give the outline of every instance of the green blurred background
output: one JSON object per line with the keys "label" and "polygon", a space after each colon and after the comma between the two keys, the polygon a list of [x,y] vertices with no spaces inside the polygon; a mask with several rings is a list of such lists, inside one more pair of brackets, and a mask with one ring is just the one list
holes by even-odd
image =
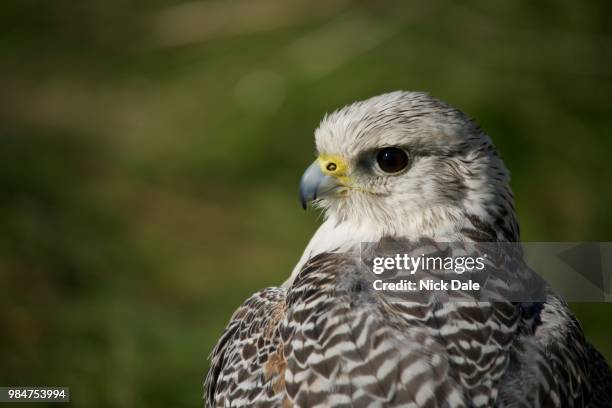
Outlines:
{"label": "green blurred background", "polygon": [[[612,241],[612,26],[610,1],[538,1],[397,2],[375,3],[341,0],[129,1],[3,0],[0,9],[0,385],[70,385],[74,406],[98,407],[167,406],[200,406],[207,355],[235,307],[254,290],[284,281],[317,225],[317,213],[301,211],[297,198],[298,179],[314,154],[313,132],[323,114],[353,101],[395,89],[424,90],[459,107],[477,120],[493,138],[512,173],[524,241]],[[590,340],[612,361],[612,304],[573,304]]]}

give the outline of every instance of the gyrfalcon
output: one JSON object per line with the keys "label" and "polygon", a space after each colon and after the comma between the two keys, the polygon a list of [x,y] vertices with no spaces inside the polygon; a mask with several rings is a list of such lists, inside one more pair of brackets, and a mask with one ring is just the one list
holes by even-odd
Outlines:
{"label": "gyrfalcon", "polygon": [[311,202],[326,215],[287,281],[282,286],[265,288],[251,296],[236,310],[211,354],[209,371],[204,382],[206,407],[335,407],[339,406],[378,407],[611,407],[612,374],[603,357],[586,341],[578,322],[561,298],[548,290],[541,302],[494,301],[441,302],[430,298],[423,301],[396,301],[373,289],[359,259],[363,243],[378,243],[389,239],[430,248],[432,242],[519,242],[519,229],[507,170],[489,137],[467,115],[425,93],[397,91],[352,104],[324,117],[315,133],[318,157],[303,175],[299,192],[304,206]]}

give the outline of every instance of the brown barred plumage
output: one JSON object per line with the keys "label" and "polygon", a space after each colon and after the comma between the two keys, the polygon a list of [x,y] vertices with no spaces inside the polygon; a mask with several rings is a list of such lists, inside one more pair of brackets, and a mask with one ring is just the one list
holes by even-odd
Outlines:
{"label": "brown barred plumage", "polygon": [[[541,311],[542,319],[555,320],[556,326],[548,328],[545,323],[530,329],[519,305],[508,302],[471,302],[419,303],[397,298],[393,300],[371,289],[371,278],[359,267],[359,260],[345,254],[326,253],[316,256],[306,264],[290,288],[268,288],[254,295],[236,312],[212,355],[211,368],[206,380],[207,407],[242,406],[322,406],[503,407],[535,406],[604,407],[610,400],[610,373],[603,359],[586,342],[578,325],[562,302],[552,295]],[[559,338],[558,325],[566,328],[563,338]]]}

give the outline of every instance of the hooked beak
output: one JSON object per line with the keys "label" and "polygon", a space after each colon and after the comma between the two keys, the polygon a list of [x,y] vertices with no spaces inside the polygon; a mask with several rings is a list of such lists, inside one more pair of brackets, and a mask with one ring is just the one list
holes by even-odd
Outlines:
{"label": "hooked beak", "polygon": [[302,207],[306,209],[309,202],[332,194],[347,186],[338,177],[326,174],[322,170],[320,160],[315,160],[306,170],[302,176],[300,186],[300,199]]}

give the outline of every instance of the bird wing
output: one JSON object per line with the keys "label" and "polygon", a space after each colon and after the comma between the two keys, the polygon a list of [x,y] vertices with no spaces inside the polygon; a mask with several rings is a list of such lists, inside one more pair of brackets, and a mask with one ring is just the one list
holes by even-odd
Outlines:
{"label": "bird wing", "polygon": [[281,406],[284,388],[284,372],[285,360],[282,354],[283,349],[278,332],[278,327],[285,314],[285,289],[272,287],[261,290],[250,297],[236,310],[210,356],[210,367],[204,382],[206,407],[244,406]]}
{"label": "bird wing", "polygon": [[533,327],[520,333],[513,343],[510,363],[502,379],[499,400],[501,406],[592,407],[590,408],[612,407],[612,371],[601,354],[586,341],[582,329],[565,302],[554,293],[549,292],[545,303],[541,305],[536,322]]}

